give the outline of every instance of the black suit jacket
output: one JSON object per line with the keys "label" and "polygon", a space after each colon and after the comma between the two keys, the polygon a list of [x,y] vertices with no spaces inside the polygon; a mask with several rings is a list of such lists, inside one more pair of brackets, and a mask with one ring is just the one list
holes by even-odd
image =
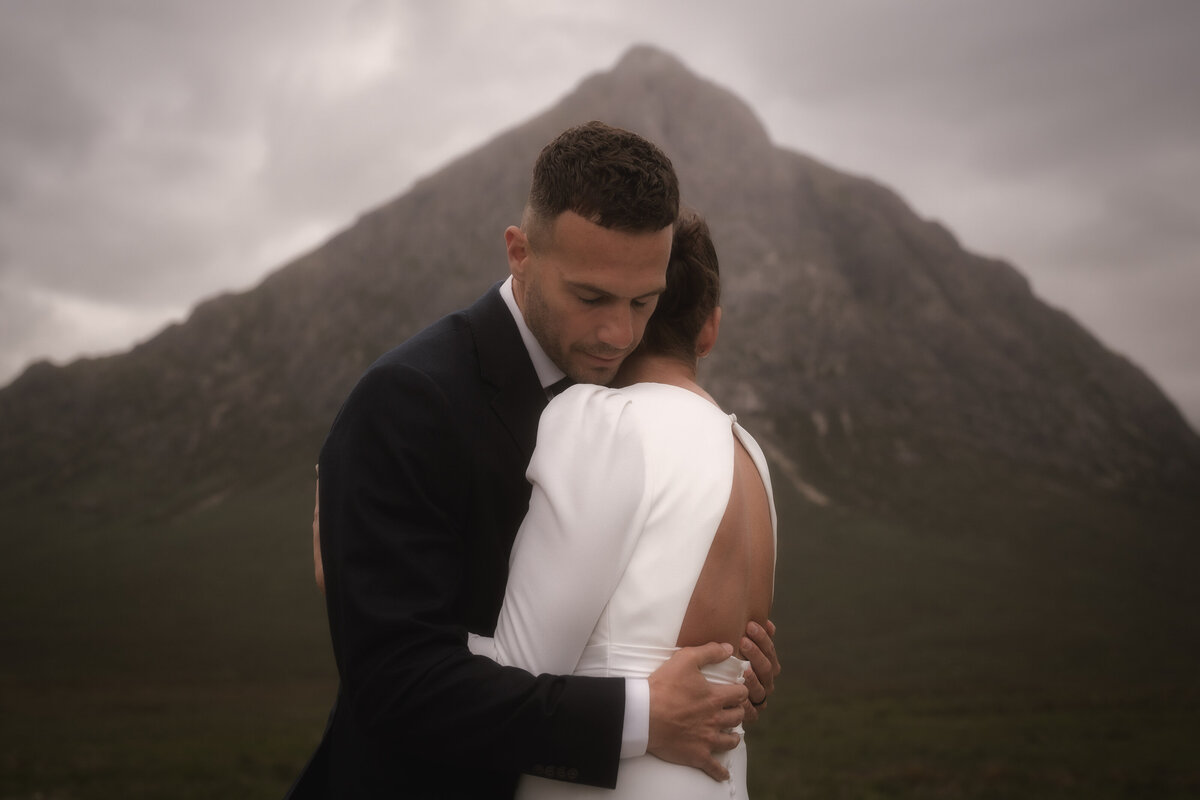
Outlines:
{"label": "black suit jacket", "polygon": [[615,786],[624,709],[624,682],[616,679],[532,675],[468,653],[466,631],[492,633],[504,593],[510,547],[531,495],[524,476],[546,399],[515,324],[496,286],[469,308],[441,320],[382,357],[364,374],[337,416],[320,455],[321,532],[329,623],[341,685],[322,744],[288,796],[352,798],[510,797],[518,772],[527,770],[600,786]]}

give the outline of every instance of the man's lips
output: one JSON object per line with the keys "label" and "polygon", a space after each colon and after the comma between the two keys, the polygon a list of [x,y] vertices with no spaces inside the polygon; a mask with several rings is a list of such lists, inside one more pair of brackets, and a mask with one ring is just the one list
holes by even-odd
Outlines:
{"label": "man's lips", "polygon": [[610,365],[618,363],[623,359],[626,354],[624,353],[620,353],[609,356],[604,356],[592,353],[585,352],[584,355],[595,361],[605,365]]}

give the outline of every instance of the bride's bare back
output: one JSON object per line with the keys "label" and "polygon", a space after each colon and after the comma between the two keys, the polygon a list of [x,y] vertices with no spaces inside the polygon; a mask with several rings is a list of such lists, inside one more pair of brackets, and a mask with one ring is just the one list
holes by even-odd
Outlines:
{"label": "bride's bare back", "polygon": [[695,646],[714,641],[732,643],[740,656],[740,643],[750,620],[766,624],[772,599],[775,549],[769,501],[761,476],[750,455],[735,435],[733,480],[728,505],[716,533],[689,603],[677,641],[677,646]]}

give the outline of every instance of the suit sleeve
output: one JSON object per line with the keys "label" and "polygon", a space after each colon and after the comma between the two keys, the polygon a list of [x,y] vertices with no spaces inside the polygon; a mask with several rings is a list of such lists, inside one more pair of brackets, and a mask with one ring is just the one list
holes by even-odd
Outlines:
{"label": "suit sleeve", "polygon": [[384,365],[371,369],[343,406],[322,451],[320,469],[322,544],[331,632],[344,698],[354,719],[376,739],[409,754],[441,762],[520,772],[536,764],[562,766],[581,782],[610,787],[615,784],[621,737],[621,716],[611,710],[624,704],[622,682],[554,675],[535,676],[471,654],[453,608],[464,581],[464,548],[471,546],[463,508],[469,497],[460,468],[470,451],[447,396],[421,372],[399,365]]}
{"label": "suit sleeve", "polygon": [[495,657],[502,664],[522,667],[535,674],[572,672],[625,569],[646,519],[649,495],[643,449],[632,407],[620,393],[596,387],[577,386],[555,399],[542,416],[537,445],[527,475],[533,487],[529,508],[511,553],[509,580],[495,635]]}

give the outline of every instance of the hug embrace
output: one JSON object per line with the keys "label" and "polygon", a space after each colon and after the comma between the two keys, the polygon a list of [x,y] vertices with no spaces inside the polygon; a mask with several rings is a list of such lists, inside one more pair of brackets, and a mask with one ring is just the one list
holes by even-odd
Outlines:
{"label": "hug embrace", "polygon": [[635,134],[596,122],[562,132],[539,156],[522,220],[503,232],[510,274],[468,308],[443,318],[385,355],[367,370],[340,410],[321,451],[315,539],[318,581],[323,583],[340,688],[323,738],[289,798],[746,798],[746,753],[742,725],[756,720],[780,670],[770,621],[777,526],[766,460],[753,438],[697,382],[697,363],[716,345],[721,320],[719,263],[707,227],[698,214],[680,211],[678,181],[670,161],[656,146]]}

